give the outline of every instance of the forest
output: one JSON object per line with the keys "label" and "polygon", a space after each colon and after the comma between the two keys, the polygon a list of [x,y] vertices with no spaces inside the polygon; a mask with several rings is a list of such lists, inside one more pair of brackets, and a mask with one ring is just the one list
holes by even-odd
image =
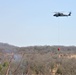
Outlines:
{"label": "forest", "polygon": [[[43,46],[33,46],[23,47],[19,47],[11,45],[4,43],[0,43],[0,75],[76,75],[76,47],[74,46],[51,46],[47,45]],[[59,52],[58,49],[58,48],[60,48]]]}

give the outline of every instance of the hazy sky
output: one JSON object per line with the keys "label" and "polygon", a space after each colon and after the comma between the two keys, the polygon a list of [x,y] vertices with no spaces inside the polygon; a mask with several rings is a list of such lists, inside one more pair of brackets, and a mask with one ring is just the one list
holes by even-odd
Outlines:
{"label": "hazy sky", "polygon": [[[43,45],[75,45],[76,47],[76,0],[0,0],[0,42],[7,43],[18,46],[26,46]],[[54,17],[53,16],[54,13],[52,12],[58,12],[58,11],[63,12],[68,14],[71,10],[72,14],[70,17],[62,17],[58,18]]]}

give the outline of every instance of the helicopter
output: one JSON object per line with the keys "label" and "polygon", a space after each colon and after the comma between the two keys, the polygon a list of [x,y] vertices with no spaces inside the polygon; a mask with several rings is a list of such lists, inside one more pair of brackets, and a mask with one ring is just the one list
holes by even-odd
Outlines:
{"label": "helicopter", "polygon": [[66,17],[71,16],[71,12],[70,12],[67,14],[66,14],[59,12],[54,12],[56,13],[52,16],[59,17]]}

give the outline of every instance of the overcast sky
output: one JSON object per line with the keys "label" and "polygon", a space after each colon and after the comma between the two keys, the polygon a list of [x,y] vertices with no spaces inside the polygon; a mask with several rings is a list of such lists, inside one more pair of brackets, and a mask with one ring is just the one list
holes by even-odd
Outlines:
{"label": "overcast sky", "polygon": [[[26,46],[43,45],[75,45],[76,47],[76,0],[0,0],[0,42],[7,43],[18,46]],[[54,13],[52,12],[62,12],[68,14],[71,10],[72,14],[72,15],[68,17],[62,17],[58,18],[54,17],[53,16]]]}

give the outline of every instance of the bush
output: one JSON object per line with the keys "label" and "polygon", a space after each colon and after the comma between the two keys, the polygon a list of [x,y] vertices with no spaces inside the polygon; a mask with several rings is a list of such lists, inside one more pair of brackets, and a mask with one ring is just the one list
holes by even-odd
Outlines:
{"label": "bush", "polygon": [[63,67],[61,66],[59,67],[58,68],[56,73],[58,74],[62,74],[63,72]]}

